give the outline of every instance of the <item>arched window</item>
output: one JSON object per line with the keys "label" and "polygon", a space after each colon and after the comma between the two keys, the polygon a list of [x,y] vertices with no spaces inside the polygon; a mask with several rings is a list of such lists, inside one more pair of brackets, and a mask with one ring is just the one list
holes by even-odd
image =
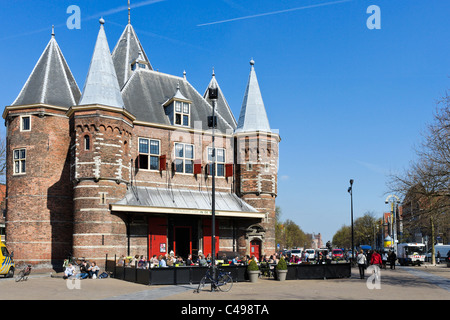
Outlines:
{"label": "arched window", "polygon": [[89,151],[90,149],[90,137],[89,135],[85,135],[84,138],[84,147],[85,151]]}

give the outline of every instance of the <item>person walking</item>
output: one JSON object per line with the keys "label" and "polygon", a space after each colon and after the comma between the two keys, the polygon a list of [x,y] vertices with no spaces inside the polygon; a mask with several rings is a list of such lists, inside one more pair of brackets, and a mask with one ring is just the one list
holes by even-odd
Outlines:
{"label": "person walking", "polygon": [[436,263],[439,264],[440,264],[441,255],[439,251],[437,251],[437,258]]}
{"label": "person walking", "polygon": [[388,260],[388,255],[386,251],[384,251],[382,255],[382,268],[385,269],[386,269],[386,265]]}
{"label": "person walking", "polygon": [[360,279],[364,279],[364,272],[366,267],[367,261],[366,257],[364,254],[363,250],[360,250],[359,254],[358,254],[356,259],[357,261],[358,267],[359,269]]}
{"label": "person walking", "polygon": [[371,256],[370,263],[372,265],[376,265],[381,268],[382,266],[382,259],[380,255],[377,251],[374,251]]}
{"label": "person walking", "polygon": [[396,255],[394,251],[391,251],[389,255],[390,269],[396,270],[395,269],[395,267]]}

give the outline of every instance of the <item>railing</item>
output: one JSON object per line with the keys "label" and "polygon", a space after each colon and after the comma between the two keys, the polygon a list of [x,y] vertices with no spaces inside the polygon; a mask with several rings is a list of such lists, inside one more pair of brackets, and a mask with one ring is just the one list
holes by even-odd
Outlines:
{"label": "railing", "polygon": [[[109,260],[106,256],[105,267],[106,272],[111,273],[114,278],[131,282],[148,285],[170,285],[193,284],[198,284],[206,272],[207,267],[195,266],[185,266],[142,269],[135,266],[118,266],[115,260]],[[288,271],[286,280],[324,279],[343,278],[349,278],[351,274],[351,267],[350,263],[340,263],[338,264],[306,264],[288,265]],[[220,268],[230,272],[234,282],[243,282],[248,280],[247,270],[247,266],[221,266]],[[273,273],[276,280],[276,272]]]}

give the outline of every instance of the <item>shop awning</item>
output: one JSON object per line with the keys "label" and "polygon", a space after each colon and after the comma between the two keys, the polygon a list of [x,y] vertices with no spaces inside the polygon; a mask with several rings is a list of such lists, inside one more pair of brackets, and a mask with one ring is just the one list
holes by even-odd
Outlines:
{"label": "shop awning", "polygon": [[[111,211],[143,213],[187,214],[208,216],[211,215],[212,195],[210,191],[202,191],[182,189],[158,188],[154,187],[129,187],[125,196],[123,199],[111,205]],[[265,219],[266,213],[260,212],[242,200],[235,193],[215,192],[215,211],[216,217],[231,217],[258,218]]]}

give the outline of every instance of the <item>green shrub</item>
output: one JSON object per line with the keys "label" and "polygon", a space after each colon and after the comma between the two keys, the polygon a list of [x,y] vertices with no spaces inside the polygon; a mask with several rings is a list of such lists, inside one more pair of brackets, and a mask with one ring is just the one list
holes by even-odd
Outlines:
{"label": "green shrub", "polygon": [[280,258],[279,262],[277,264],[276,269],[279,270],[287,270],[287,265],[284,259],[285,258]]}
{"label": "green shrub", "polygon": [[251,259],[249,264],[247,268],[248,271],[258,271],[259,269],[259,268],[255,260],[253,259]]}

